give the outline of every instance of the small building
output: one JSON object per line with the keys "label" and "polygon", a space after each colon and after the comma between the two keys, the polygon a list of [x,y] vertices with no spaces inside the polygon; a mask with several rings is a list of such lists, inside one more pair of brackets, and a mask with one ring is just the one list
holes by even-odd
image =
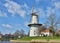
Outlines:
{"label": "small building", "polygon": [[21,36],[18,36],[18,38],[21,38]]}
{"label": "small building", "polygon": [[1,39],[3,35],[1,33],[0,35],[0,39]]}
{"label": "small building", "polygon": [[55,34],[56,36],[60,36],[60,30],[58,30]]}
{"label": "small building", "polygon": [[52,34],[49,29],[45,29],[47,30],[43,30],[39,36],[52,36]]}

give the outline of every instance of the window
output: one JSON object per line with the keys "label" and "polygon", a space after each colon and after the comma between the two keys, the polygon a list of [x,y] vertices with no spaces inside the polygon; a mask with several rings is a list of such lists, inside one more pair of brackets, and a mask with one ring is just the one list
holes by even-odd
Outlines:
{"label": "window", "polygon": [[34,32],[35,32],[35,31],[34,30]]}
{"label": "window", "polygon": [[34,34],[35,36],[35,32],[34,30]]}
{"label": "window", "polygon": [[34,34],[35,36],[35,33]]}

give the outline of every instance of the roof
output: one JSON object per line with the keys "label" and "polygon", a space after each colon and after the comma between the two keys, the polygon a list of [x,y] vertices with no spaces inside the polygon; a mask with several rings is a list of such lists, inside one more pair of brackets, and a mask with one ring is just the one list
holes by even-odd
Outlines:
{"label": "roof", "polygon": [[60,32],[60,30],[57,31]]}
{"label": "roof", "polygon": [[47,30],[43,30],[42,32],[50,32],[49,29],[45,29]]}

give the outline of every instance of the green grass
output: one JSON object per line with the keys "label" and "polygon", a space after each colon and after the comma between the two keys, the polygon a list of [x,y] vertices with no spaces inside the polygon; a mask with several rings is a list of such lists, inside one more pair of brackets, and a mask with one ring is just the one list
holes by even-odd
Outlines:
{"label": "green grass", "polygon": [[42,40],[40,39],[45,40],[52,40],[50,39],[60,40],[60,37],[53,36],[55,37],[24,37],[20,39],[16,39],[19,40],[25,40],[29,41],[27,40],[32,41],[30,40],[35,39]]}

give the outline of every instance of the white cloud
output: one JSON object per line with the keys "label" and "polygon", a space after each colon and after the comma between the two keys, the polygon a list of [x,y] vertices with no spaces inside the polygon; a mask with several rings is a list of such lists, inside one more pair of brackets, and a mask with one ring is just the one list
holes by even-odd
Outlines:
{"label": "white cloud", "polygon": [[0,9],[0,16],[3,17],[7,17],[7,15],[4,11],[3,13]]}
{"label": "white cloud", "polygon": [[24,7],[28,9],[30,8],[28,6],[25,2],[23,6]]}
{"label": "white cloud", "polygon": [[23,6],[15,2],[11,1],[7,1],[4,5],[8,10],[8,12],[12,13],[12,17],[13,16],[16,14],[18,14],[23,17],[25,16],[26,12],[24,9],[21,8],[24,7],[28,8],[27,4],[23,4],[25,5]]}
{"label": "white cloud", "polygon": [[60,8],[60,2],[55,2],[55,6],[56,8]]}
{"label": "white cloud", "polygon": [[58,0],[51,0],[52,2],[56,2]]}
{"label": "white cloud", "polygon": [[20,16],[24,17],[26,13],[26,11],[24,10],[19,11],[17,12]]}
{"label": "white cloud", "polygon": [[42,1],[40,0],[34,0],[37,2]]}
{"label": "white cloud", "polygon": [[15,24],[15,27],[20,27],[22,25],[20,24]]}
{"label": "white cloud", "polygon": [[54,7],[59,9],[60,7],[60,1],[58,0],[51,0],[51,4],[52,6],[51,7],[55,6]]}
{"label": "white cloud", "polygon": [[2,24],[3,27],[8,28],[12,28],[12,25],[8,24]]}
{"label": "white cloud", "polygon": [[53,14],[57,13],[55,12],[55,8],[47,7],[47,8],[46,12],[48,16],[53,13]]}
{"label": "white cloud", "polygon": [[26,27],[28,27],[29,22],[26,21],[25,24]]}
{"label": "white cloud", "polygon": [[49,1],[47,0],[35,0],[36,2],[43,1]]}
{"label": "white cloud", "polygon": [[[47,14],[50,14],[52,11],[54,14],[60,15],[60,1],[57,0],[53,0],[54,2],[52,2],[52,6],[51,7],[47,7]],[[49,12],[50,12],[50,13]]]}

